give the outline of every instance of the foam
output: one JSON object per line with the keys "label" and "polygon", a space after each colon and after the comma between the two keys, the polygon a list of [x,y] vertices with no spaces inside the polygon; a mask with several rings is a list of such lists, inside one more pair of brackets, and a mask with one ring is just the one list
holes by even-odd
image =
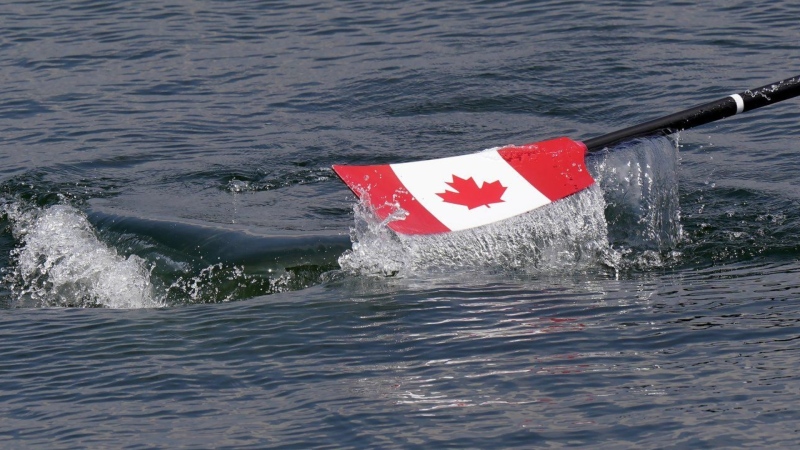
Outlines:
{"label": "foam", "polygon": [[[11,253],[3,281],[9,292],[1,299],[4,307],[70,307],[145,308],[223,302],[301,289],[318,283],[322,265],[330,256],[320,254],[320,244],[316,238],[297,237],[292,239],[283,236],[254,238],[244,233],[221,233],[215,228],[207,230],[202,227],[164,225],[168,230],[148,222],[93,214],[103,232],[101,240],[94,224],[85,213],[72,206],[61,204],[44,208],[35,207],[24,201],[9,201],[0,205],[0,211],[9,221],[17,245]],[[175,248],[148,239],[154,232],[157,237],[168,233]],[[202,241],[207,253],[204,258],[196,253],[197,245],[186,246],[188,242]],[[231,256],[226,251],[233,245],[248,249]],[[338,238],[326,241],[336,248]],[[122,248],[131,256],[121,255]],[[176,230],[180,231],[180,240],[176,236]],[[247,261],[248,271],[241,261]]]}
{"label": "foam", "polygon": [[12,224],[12,232],[20,244],[11,254],[12,266],[6,276],[13,298],[12,306],[63,307],[71,306],[90,307],[99,306],[113,308],[147,308],[163,306],[162,302],[156,298],[145,261],[136,255],[124,256],[100,241],[85,216],[72,206],[57,205],[44,209],[26,209],[17,204],[9,204],[2,208]]}

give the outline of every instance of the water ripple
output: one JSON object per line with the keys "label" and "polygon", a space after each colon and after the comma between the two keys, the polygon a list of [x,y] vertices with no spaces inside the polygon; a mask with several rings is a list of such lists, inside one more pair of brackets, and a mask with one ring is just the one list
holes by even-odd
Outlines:
{"label": "water ripple", "polygon": [[[451,155],[559,136],[590,137],[795,74],[798,2],[575,1],[373,2],[354,0],[335,2],[50,1],[4,1],[0,59],[3,69],[0,109],[0,267],[6,281],[0,287],[2,447],[68,448],[81,447],[514,448],[578,446],[597,448],[731,447],[791,448],[797,440],[798,247],[797,112],[795,100],[680,134],[680,140],[648,139],[590,158],[599,186],[542,221],[524,217],[510,240],[493,233],[476,236],[483,247],[453,239],[428,246],[396,244],[365,253],[363,261],[418,268],[380,277],[341,270],[337,261],[351,246],[354,197],[329,171],[330,164],[380,164]],[[551,231],[587,215],[598,226],[548,244],[535,229]],[[539,258],[534,249],[565,250],[564,258]],[[583,269],[575,270],[575,251],[586,247]],[[41,303],[19,303],[30,293],[40,294]],[[65,306],[159,306],[122,309]]]}

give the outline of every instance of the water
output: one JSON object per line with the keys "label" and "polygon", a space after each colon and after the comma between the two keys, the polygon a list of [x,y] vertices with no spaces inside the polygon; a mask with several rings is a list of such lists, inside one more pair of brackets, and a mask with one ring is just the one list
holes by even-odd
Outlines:
{"label": "water", "polygon": [[0,19],[0,223],[1,447],[330,448],[398,447],[789,448],[798,440],[798,312],[793,303],[800,291],[797,99],[671,137],[632,141],[586,160],[598,185],[553,206],[486,228],[437,237],[399,238],[376,221],[329,169],[332,164],[376,164],[448,156],[562,136],[583,139],[795,74],[800,7],[789,1],[698,4],[687,2],[402,2],[387,6],[364,2],[175,2],[2,2]]}

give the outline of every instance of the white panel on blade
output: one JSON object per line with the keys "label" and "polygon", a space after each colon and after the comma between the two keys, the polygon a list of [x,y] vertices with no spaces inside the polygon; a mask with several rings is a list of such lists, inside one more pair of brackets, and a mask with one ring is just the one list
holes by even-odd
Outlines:
{"label": "white panel on blade", "polygon": [[[439,159],[396,164],[390,166],[411,195],[442,223],[453,231],[481,226],[521,214],[550,203],[549,199],[543,195],[502,158],[496,150],[489,150],[478,153]],[[444,198],[437,194],[445,194]]]}

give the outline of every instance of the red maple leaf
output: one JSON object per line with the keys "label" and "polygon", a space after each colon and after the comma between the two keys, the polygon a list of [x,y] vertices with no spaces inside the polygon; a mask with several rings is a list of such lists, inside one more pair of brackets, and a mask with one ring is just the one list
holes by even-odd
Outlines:
{"label": "red maple leaf", "polygon": [[465,179],[453,175],[453,181],[445,183],[455,190],[455,192],[448,190],[442,193],[436,193],[446,202],[466,206],[469,210],[482,206],[490,207],[491,204],[505,202],[501,198],[508,187],[501,186],[499,180],[490,183],[484,182],[480,188],[472,177]]}

